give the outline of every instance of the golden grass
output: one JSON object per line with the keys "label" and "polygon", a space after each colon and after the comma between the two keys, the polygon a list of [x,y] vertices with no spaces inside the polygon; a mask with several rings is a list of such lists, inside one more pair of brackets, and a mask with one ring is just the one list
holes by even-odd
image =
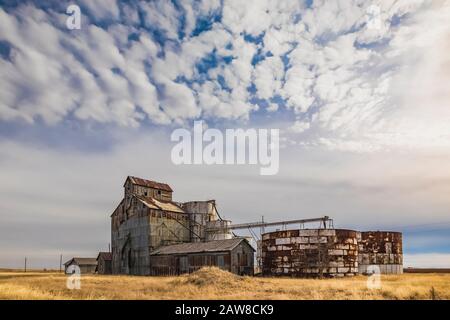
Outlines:
{"label": "golden grass", "polygon": [[274,278],[240,277],[216,268],[204,268],[192,274],[175,277],[106,276],[102,275],[94,275],[82,276],[80,290],[70,290],[66,288],[66,276],[60,273],[26,272],[0,272],[0,299],[429,299],[433,297],[439,299],[450,299],[450,274],[416,274],[388,275],[382,276],[382,289],[369,290],[366,284],[367,277],[362,276],[340,279],[308,279]]}

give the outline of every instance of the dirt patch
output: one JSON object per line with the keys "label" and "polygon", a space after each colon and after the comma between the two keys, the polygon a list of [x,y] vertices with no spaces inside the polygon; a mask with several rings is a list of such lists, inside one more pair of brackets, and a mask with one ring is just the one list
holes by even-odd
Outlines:
{"label": "dirt patch", "polygon": [[236,287],[241,286],[249,281],[248,277],[238,276],[229,272],[216,267],[204,267],[193,273],[184,275],[183,275],[176,279],[171,282],[172,284],[177,285],[183,284],[192,285],[200,287],[210,286],[229,287]]}

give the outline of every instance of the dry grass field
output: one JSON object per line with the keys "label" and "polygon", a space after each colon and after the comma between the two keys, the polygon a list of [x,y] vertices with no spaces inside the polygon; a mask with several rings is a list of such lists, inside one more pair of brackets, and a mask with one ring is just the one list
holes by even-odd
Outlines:
{"label": "dry grass field", "polygon": [[70,290],[66,288],[66,275],[54,272],[0,272],[0,299],[434,299],[450,299],[450,274],[410,274],[382,276],[382,284],[381,289],[368,289],[366,283],[367,277],[360,276],[351,278],[339,279],[301,279],[279,278],[240,277],[215,268],[206,268],[192,274],[174,277],[103,276],[99,275],[82,276],[80,290]]}

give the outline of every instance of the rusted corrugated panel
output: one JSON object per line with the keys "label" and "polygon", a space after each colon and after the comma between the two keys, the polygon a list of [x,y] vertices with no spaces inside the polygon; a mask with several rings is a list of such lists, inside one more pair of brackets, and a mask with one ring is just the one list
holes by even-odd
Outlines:
{"label": "rusted corrugated panel", "polygon": [[247,240],[240,238],[233,238],[235,239],[220,240],[205,242],[193,242],[173,245],[167,246],[162,247],[151,252],[150,255],[160,255],[171,254],[190,253],[215,252],[230,251],[242,242]]}
{"label": "rusted corrugated panel", "polygon": [[262,235],[262,263],[264,275],[280,275],[304,277],[308,277],[329,276],[329,277],[354,275],[358,273],[358,256],[357,232],[352,230],[334,229],[304,229],[300,230],[290,230],[273,232]]}
{"label": "rusted corrugated panel", "polygon": [[147,206],[148,208],[153,209],[159,210],[160,208],[154,204],[152,199],[147,197],[139,196],[136,195],[136,198],[138,198],[140,202],[141,202]]}
{"label": "rusted corrugated panel", "polygon": [[154,198],[135,195],[136,198],[147,206],[148,208],[153,209],[158,209],[166,211],[181,213],[185,213],[183,209],[176,204],[175,202],[158,200]]}
{"label": "rusted corrugated panel", "polygon": [[377,266],[381,273],[392,273],[397,274],[403,272],[402,233],[389,231],[367,231],[365,232],[361,232],[359,242],[359,263],[360,273],[364,274],[367,273],[369,266]]}
{"label": "rusted corrugated panel", "polygon": [[167,184],[145,179],[140,178],[131,176],[127,177],[130,179],[133,184],[162,190],[170,192],[173,192],[172,188]]}
{"label": "rusted corrugated panel", "polygon": [[175,212],[184,213],[184,209],[183,211],[178,205],[173,202],[167,201],[162,201],[152,198],[153,203],[163,210],[168,211]]}

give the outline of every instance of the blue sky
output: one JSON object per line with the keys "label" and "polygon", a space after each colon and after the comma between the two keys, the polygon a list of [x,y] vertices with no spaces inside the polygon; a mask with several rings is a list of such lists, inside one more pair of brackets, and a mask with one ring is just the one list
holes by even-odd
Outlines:
{"label": "blue sky", "polygon": [[[223,206],[223,215],[240,222],[258,219],[262,214],[272,220],[329,214],[338,226],[359,229],[397,229],[405,232],[405,262],[417,265],[450,265],[450,116],[448,83],[450,79],[449,4],[444,1],[182,1],[122,2],[103,0],[99,1],[71,1],[81,8],[81,30],[69,30],[66,26],[68,1],[1,1],[0,15],[0,201],[0,265],[21,265],[22,255],[39,251],[42,255],[34,258],[37,266],[49,266],[58,254],[91,254],[105,247],[109,240],[109,214],[120,199],[122,181],[129,174],[170,182],[178,200],[214,198]],[[282,140],[280,172],[276,177],[260,177],[254,168],[247,166],[177,167],[170,163],[170,133],[174,128],[191,126],[194,120],[201,120],[216,128],[249,127],[280,128]],[[368,14],[372,5],[378,9],[376,16]],[[75,239],[83,228],[83,239]],[[242,193],[234,190],[237,183]]]}

